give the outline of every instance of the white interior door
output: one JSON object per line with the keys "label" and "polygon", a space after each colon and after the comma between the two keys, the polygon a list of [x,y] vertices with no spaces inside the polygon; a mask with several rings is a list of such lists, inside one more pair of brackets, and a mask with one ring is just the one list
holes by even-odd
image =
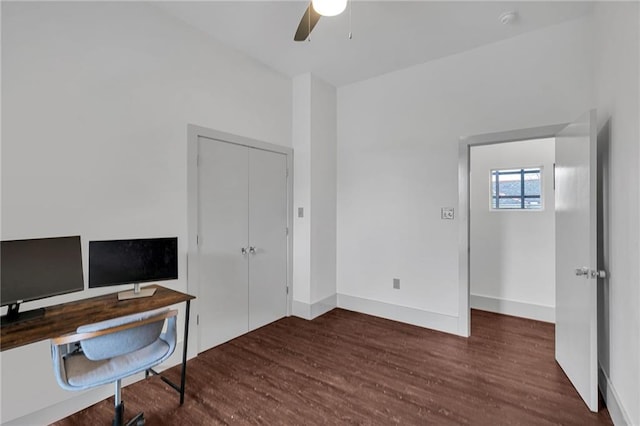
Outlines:
{"label": "white interior door", "polygon": [[255,329],[286,316],[287,310],[287,178],[286,155],[258,149],[249,149],[249,239],[250,243],[249,264],[249,330]]}
{"label": "white interior door", "polygon": [[556,359],[591,411],[598,411],[597,364],[597,273],[596,166],[596,114],[594,110],[584,115],[557,134],[555,179],[556,209]]}
{"label": "white interior door", "polygon": [[248,331],[248,254],[243,254],[242,249],[248,247],[248,147],[199,137],[198,144],[199,163],[198,168],[198,240],[199,272],[199,340],[200,344],[199,351],[203,351],[232,339]]}

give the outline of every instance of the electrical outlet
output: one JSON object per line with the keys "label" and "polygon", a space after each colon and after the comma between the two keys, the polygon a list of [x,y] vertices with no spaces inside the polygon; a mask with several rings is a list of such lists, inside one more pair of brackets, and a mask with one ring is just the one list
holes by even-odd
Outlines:
{"label": "electrical outlet", "polygon": [[393,281],[393,288],[396,289],[400,289],[400,279],[396,278],[394,278]]}
{"label": "electrical outlet", "polygon": [[443,207],[441,210],[441,219],[447,219],[449,220],[454,219],[454,208],[452,207]]}

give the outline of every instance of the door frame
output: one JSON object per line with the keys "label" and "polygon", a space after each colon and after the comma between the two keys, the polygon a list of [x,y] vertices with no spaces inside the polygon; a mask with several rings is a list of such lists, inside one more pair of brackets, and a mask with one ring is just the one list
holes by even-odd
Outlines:
{"label": "door frame", "polygon": [[196,348],[195,353],[199,352],[200,345],[198,327],[200,309],[199,304],[199,261],[197,240],[198,236],[198,208],[199,204],[198,171],[198,139],[202,137],[223,142],[286,155],[287,173],[287,226],[288,230],[287,241],[287,251],[286,284],[288,288],[287,296],[287,316],[291,316],[293,295],[292,287],[293,263],[293,149],[285,146],[278,145],[191,124],[187,124],[187,234],[188,238],[187,253],[187,292],[197,298],[193,300],[192,310],[197,318],[192,322],[194,329],[192,334],[197,336]]}
{"label": "door frame", "polygon": [[459,211],[459,302],[458,329],[458,334],[465,337],[469,337],[471,332],[470,297],[470,172],[470,151],[472,146],[477,146],[546,138],[553,137],[569,123],[559,124],[523,129],[483,134],[461,137],[459,141],[458,169]]}

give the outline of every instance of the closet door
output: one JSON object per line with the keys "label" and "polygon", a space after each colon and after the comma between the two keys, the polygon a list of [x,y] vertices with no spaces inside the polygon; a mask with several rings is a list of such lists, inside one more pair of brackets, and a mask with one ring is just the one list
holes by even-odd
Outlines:
{"label": "closet door", "polygon": [[243,254],[242,250],[248,247],[248,188],[249,184],[248,159],[248,147],[203,138],[199,138],[198,143],[199,164],[198,169],[198,244],[199,266],[199,322],[200,352],[248,332],[248,254]]}
{"label": "closet door", "polygon": [[287,310],[287,201],[287,170],[286,155],[258,149],[249,149],[249,239],[250,243],[249,262],[249,330],[255,329],[286,316]]}
{"label": "closet door", "polygon": [[198,205],[199,325],[200,351],[204,351],[285,316],[287,311],[287,157],[283,154],[200,137],[198,141]]}

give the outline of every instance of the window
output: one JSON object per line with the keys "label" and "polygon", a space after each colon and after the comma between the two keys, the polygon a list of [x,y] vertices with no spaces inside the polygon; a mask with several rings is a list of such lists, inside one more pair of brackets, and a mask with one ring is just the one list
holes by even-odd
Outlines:
{"label": "window", "polygon": [[505,169],[491,171],[492,194],[491,207],[495,210],[538,210],[542,209],[542,194],[541,175],[542,167],[535,168]]}

